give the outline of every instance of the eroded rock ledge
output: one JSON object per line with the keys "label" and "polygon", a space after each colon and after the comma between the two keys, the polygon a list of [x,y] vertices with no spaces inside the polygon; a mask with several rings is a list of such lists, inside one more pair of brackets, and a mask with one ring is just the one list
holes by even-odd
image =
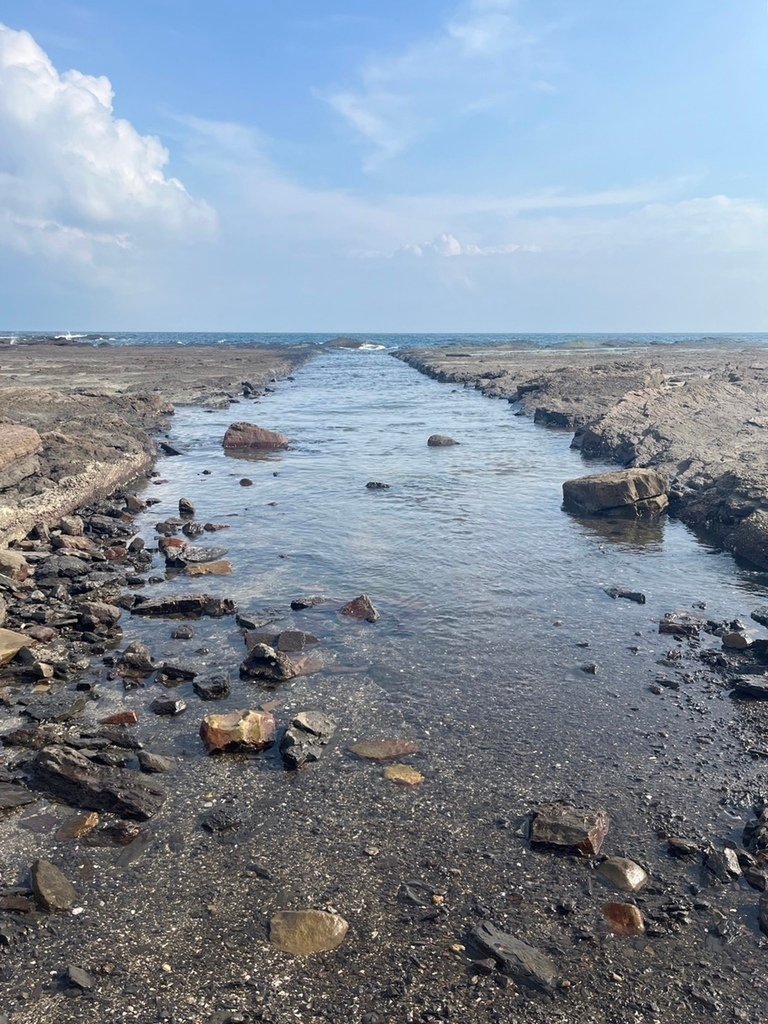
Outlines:
{"label": "eroded rock ledge", "polygon": [[507,399],[542,424],[575,431],[573,443],[587,457],[600,457],[628,467],[650,467],[667,474],[671,482],[671,509],[677,516],[727,549],[764,568],[768,567],[768,351],[764,348],[729,348],[696,350],[673,347],[634,348],[608,357],[605,351],[525,350],[498,347],[481,350],[467,349],[412,350],[397,354],[403,361],[437,380],[475,387],[488,396]]}

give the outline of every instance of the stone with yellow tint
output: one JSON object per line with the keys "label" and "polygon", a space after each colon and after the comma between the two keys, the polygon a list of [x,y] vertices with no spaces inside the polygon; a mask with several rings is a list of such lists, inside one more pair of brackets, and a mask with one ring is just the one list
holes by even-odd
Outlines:
{"label": "stone with yellow tint", "polygon": [[392,760],[419,752],[419,745],[414,741],[402,739],[385,739],[381,740],[368,740],[355,743],[349,749],[353,754],[362,759],[378,761]]}
{"label": "stone with yellow tint", "polygon": [[343,942],[348,930],[349,924],[341,915],[317,910],[302,910],[298,911],[280,911],[274,914],[270,920],[270,942],[284,952],[296,955],[307,955],[336,949]]}
{"label": "stone with yellow tint", "polygon": [[386,767],[383,773],[385,778],[389,781],[402,785],[412,787],[417,786],[424,782],[424,777],[421,772],[409,765],[403,764],[394,764]]}
{"label": "stone with yellow tint", "polygon": [[233,567],[232,563],[226,560],[220,560],[207,563],[194,563],[187,566],[185,571],[187,576],[220,576],[229,575],[233,572]]}
{"label": "stone with yellow tint", "polygon": [[35,643],[28,636],[6,629],[0,627],[0,666],[4,665],[11,661],[22,648],[30,646]]}
{"label": "stone with yellow tint", "polygon": [[91,812],[86,814],[81,814],[73,816],[64,821],[57,831],[55,837],[58,841],[66,841],[80,838],[92,831],[99,823],[100,818],[97,812]]}
{"label": "stone with yellow tint", "polygon": [[214,714],[206,716],[202,721],[200,729],[201,738],[210,753],[236,749],[248,749],[259,750],[268,747],[274,742],[276,725],[273,715],[267,712],[255,710],[240,710],[225,714]]}
{"label": "stone with yellow tint", "polygon": [[637,936],[645,933],[645,922],[641,911],[633,904],[610,902],[603,905],[603,915],[611,932],[619,936]]}

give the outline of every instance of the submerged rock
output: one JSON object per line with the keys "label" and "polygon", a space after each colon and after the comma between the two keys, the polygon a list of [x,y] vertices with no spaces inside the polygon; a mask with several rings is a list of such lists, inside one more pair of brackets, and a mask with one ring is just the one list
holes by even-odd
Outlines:
{"label": "submerged rock", "polygon": [[569,480],[563,483],[563,500],[566,508],[578,514],[589,515],[611,512],[630,512],[637,515],[652,515],[664,510],[668,503],[669,480],[664,474],[651,469],[626,469]]}
{"label": "submerged rock", "polygon": [[561,803],[541,806],[535,815],[531,827],[531,842],[535,845],[554,846],[587,856],[593,856],[599,853],[610,827],[610,819],[606,811],[601,809],[593,810]]}
{"label": "submerged rock", "polygon": [[646,596],[643,592],[625,590],[613,587],[615,588],[605,588],[605,593],[610,597],[614,599],[624,599],[635,603],[642,604],[646,604]]}
{"label": "submerged rock", "polygon": [[491,922],[485,921],[473,929],[471,934],[474,941],[496,961],[503,973],[511,977],[520,985],[551,995],[555,994],[559,980],[556,967],[553,961],[538,949],[497,928]]}
{"label": "submerged rock", "polygon": [[233,571],[233,567],[232,563],[226,560],[220,560],[199,564],[190,564],[186,566],[186,575],[194,577],[205,576],[220,576],[231,575]]}
{"label": "submerged rock", "polygon": [[413,741],[404,739],[385,739],[383,740],[374,740],[360,741],[349,747],[350,752],[362,759],[366,760],[381,761],[392,760],[420,752],[419,744]]}
{"label": "submerged rock", "polygon": [[73,885],[59,869],[49,861],[42,859],[37,859],[32,865],[30,873],[33,892],[37,901],[41,908],[50,913],[59,912],[65,912],[71,909],[77,899],[77,893]]}
{"label": "submerged rock", "polygon": [[424,782],[424,778],[423,774],[411,766],[406,764],[393,764],[384,768],[383,775],[385,779],[394,783],[406,786],[413,787],[417,786]]}
{"label": "submerged rock", "polygon": [[307,955],[336,949],[343,941],[348,931],[348,922],[340,915],[317,910],[302,910],[298,911],[279,911],[270,918],[269,942],[284,952],[296,955]]}
{"label": "submerged rock", "polygon": [[164,756],[152,753],[148,751],[140,750],[136,755],[141,770],[147,774],[165,773],[172,770],[174,766],[173,760]]}
{"label": "submerged rock", "polygon": [[193,685],[194,692],[204,701],[214,701],[222,699],[230,695],[230,685],[229,678],[224,675],[217,675],[204,680],[196,679]]}
{"label": "submerged rock", "polygon": [[367,594],[363,594],[349,602],[340,609],[341,613],[347,616],[361,620],[373,623],[380,619],[380,614]]}
{"label": "submerged rock", "polygon": [[186,518],[193,518],[195,514],[195,505],[187,498],[183,497],[179,499],[178,507],[180,516]]}
{"label": "submerged rock", "polygon": [[158,617],[198,617],[202,616],[219,617],[234,615],[237,609],[234,601],[230,599],[217,597],[206,594],[188,594],[178,596],[153,599],[148,599],[137,604],[131,609],[131,613],[135,615]]}
{"label": "submerged rock", "polygon": [[230,425],[224,436],[223,445],[226,450],[249,449],[262,449],[267,450],[284,449],[289,446],[289,440],[285,435],[245,422],[235,422]]}
{"label": "submerged rock", "polygon": [[659,623],[659,634],[690,637],[698,637],[705,624],[701,618],[685,611],[666,613]]}
{"label": "submerged rock", "polygon": [[449,436],[437,434],[433,434],[427,439],[427,447],[444,447],[455,446],[459,444],[459,442]]}
{"label": "submerged rock", "polygon": [[288,767],[297,769],[308,763],[319,760],[324,748],[335,733],[336,723],[322,712],[316,711],[305,711],[294,717],[289,728],[285,732],[280,744],[280,749],[283,759]]}
{"label": "submerged rock", "polygon": [[294,658],[263,643],[256,643],[249,650],[244,660],[240,666],[240,673],[241,677],[267,681],[276,683],[288,680],[311,671],[316,671],[319,665],[315,665],[308,657]]}
{"label": "submerged rock", "polygon": [[255,710],[239,710],[226,714],[215,714],[206,716],[201,723],[200,736],[209,753],[238,749],[262,750],[272,745],[275,737],[276,724],[273,715],[267,712]]}

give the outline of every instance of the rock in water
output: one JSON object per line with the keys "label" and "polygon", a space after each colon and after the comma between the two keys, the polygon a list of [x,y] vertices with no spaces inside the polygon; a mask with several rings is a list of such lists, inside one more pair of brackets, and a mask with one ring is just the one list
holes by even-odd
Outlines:
{"label": "rock in water", "polygon": [[280,744],[281,755],[289,768],[297,769],[308,763],[317,761],[336,730],[336,723],[327,716],[318,711],[307,711],[295,716],[290,726],[284,734]]}
{"label": "rock in water", "polygon": [[78,751],[52,745],[40,751],[32,762],[32,780],[35,787],[49,792],[74,806],[89,810],[108,811],[123,817],[147,820],[161,808],[166,799],[166,792],[156,784],[147,781],[135,771],[119,768],[99,767]]}
{"label": "rock in water", "polygon": [[193,685],[194,692],[204,701],[214,701],[222,699],[230,695],[230,685],[229,678],[224,675],[219,675],[202,680],[196,679]]}
{"label": "rock in water", "polygon": [[627,892],[638,892],[648,883],[648,874],[640,865],[629,859],[621,857],[608,857],[598,867],[598,874],[614,887]]}
{"label": "rock in water", "polygon": [[218,576],[231,575],[233,571],[233,567],[232,563],[226,560],[219,560],[201,564],[190,564],[186,566],[186,575],[193,577],[206,576]]}
{"label": "rock in water", "polygon": [[172,759],[147,751],[141,750],[136,753],[140,768],[144,772],[150,774],[161,773],[165,773],[173,769],[174,763]]}
{"label": "rock in water", "polygon": [[270,918],[270,942],[284,952],[296,955],[307,955],[336,949],[343,942],[349,927],[348,923],[341,915],[315,910],[303,910],[299,911],[279,911]]}
{"label": "rock in water", "polygon": [[351,753],[360,758],[366,760],[381,761],[392,760],[419,752],[419,745],[414,741],[402,739],[386,739],[382,740],[374,740],[360,741],[352,745],[349,749]]}
{"label": "rock in water", "polygon": [[312,663],[308,657],[294,658],[263,643],[256,643],[250,648],[246,657],[240,666],[240,675],[245,678],[250,678],[275,683],[285,681],[305,673],[312,668]]}
{"label": "rock in water", "polygon": [[604,809],[595,810],[580,808],[565,804],[543,805],[535,815],[531,828],[531,842],[535,845],[555,846],[587,856],[593,856],[599,853],[610,827],[610,818]]}
{"label": "rock in water", "polygon": [[758,914],[758,922],[760,930],[768,937],[768,895],[764,895],[759,901]]}
{"label": "rock in water", "polygon": [[738,678],[734,684],[732,692],[736,695],[760,700],[761,699],[768,700],[768,676],[765,675],[761,676],[745,676]]}
{"label": "rock in water", "polygon": [[72,884],[55,865],[44,859],[39,859],[34,862],[31,868],[31,879],[33,892],[38,903],[48,913],[69,911],[77,900],[77,892]]}
{"label": "rock in water", "polygon": [[223,444],[224,448],[228,450],[247,449],[258,449],[267,450],[284,449],[289,446],[289,440],[285,435],[245,422],[235,422],[229,426],[225,434]]}
{"label": "rock in water", "polygon": [[651,469],[629,469],[592,475],[563,482],[563,496],[565,507],[576,514],[589,515],[610,512],[628,512],[638,515],[651,515],[664,510],[668,503],[669,479],[663,474]]}
{"label": "rock in water", "polygon": [[270,713],[256,710],[239,710],[226,714],[215,714],[206,716],[201,723],[200,736],[207,749],[211,753],[222,751],[241,749],[263,750],[274,742],[276,725],[274,717]]}
{"label": "rock in water", "polygon": [[193,518],[195,514],[195,506],[188,498],[183,497],[179,499],[179,516],[186,518]]}
{"label": "rock in water", "polygon": [[136,615],[156,617],[198,617],[202,616],[221,617],[235,614],[237,610],[235,602],[231,599],[215,597],[207,594],[187,594],[174,597],[151,599],[143,601],[131,608],[131,614]]}
{"label": "rock in water", "polygon": [[705,624],[701,618],[684,611],[666,613],[659,623],[659,633],[667,635],[693,637],[699,636]]}
{"label": "rock in water", "polygon": [[433,434],[428,439],[426,444],[430,447],[444,447],[455,446],[459,444],[459,442],[449,436],[437,434]]}
{"label": "rock in water", "polygon": [[379,481],[370,481],[365,484],[367,489],[372,490],[381,490],[390,489],[390,485],[387,483]]}
{"label": "rock in water", "polygon": [[558,982],[557,970],[553,961],[538,949],[496,928],[492,923],[486,921],[472,930],[472,938],[499,963],[502,972],[510,976],[519,984],[551,995],[555,994]]}
{"label": "rock in water", "polygon": [[635,936],[645,934],[645,924],[642,913],[636,906],[624,903],[609,902],[603,906],[603,915],[611,932],[616,935],[625,936]]}
{"label": "rock in water", "polygon": [[385,767],[383,774],[385,779],[394,783],[406,786],[413,787],[419,785],[424,782],[424,775],[416,769],[409,765],[403,764],[395,764]]}
{"label": "rock in water", "polygon": [[361,620],[367,621],[373,623],[380,619],[380,614],[367,594],[363,594],[349,602],[341,608],[341,614]]}

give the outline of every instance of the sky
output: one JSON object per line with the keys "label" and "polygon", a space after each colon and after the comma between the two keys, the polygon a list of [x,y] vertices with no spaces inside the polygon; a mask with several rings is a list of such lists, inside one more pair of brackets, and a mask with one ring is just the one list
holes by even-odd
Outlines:
{"label": "sky", "polygon": [[768,332],[768,2],[762,0],[208,0],[0,0],[0,328],[15,330],[121,330],[313,332]]}

